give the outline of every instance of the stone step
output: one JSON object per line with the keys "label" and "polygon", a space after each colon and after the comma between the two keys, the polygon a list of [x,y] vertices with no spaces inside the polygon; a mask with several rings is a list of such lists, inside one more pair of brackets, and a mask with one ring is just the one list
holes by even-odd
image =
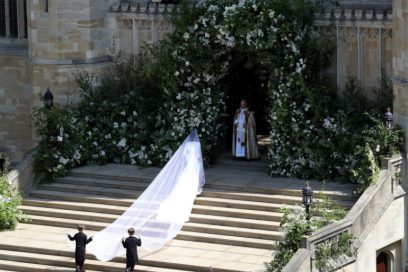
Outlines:
{"label": "stone step", "polygon": [[[93,186],[64,184],[55,183],[51,184],[42,185],[37,188],[40,190],[47,190],[52,191],[74,193],[89,194],[101,196],[116,197],[133,199],[137,199],[141,192],[139,192],[121,189],[105,188],[101,188]],[[222,198],[226,199],[243,200],[257,202],[273,203],[293,205],[297,204],[301,204],[301,197],[290,196],[284,195],[276,195],[262,194],[239,192],[234,192],[215,190],[206,190],[199,196],[205,197]]]}
{"label": "stone step", "polygon": [[233,227],[248,229],[256,229],[263,230],[278,231],[280,225],[279,221],[270,221],[258,220],[239,218],[233,218],[217,216],[207,215],[192,214],[190,217],[189,222],[194,223],[208,224],[213,225]]}
{"label": "stone step", "polygon": [[[21,209],[28,215],[34,215],[53,218],[73,219],[76,220],[91,221],[95,223],[112,223],[118,216],[118,215],[80,211],[59,209],[43,207],[21,205]],[[275,231],[279,230],[279,221],[271,221],[240,218],[221,216],[201,214],[191,214],[188,222],[195,223],[235,227],[255,229],[268,230]]]}
{"label": "stone step", "polygon": [[[150,183],[159,172],[161,170],[157,170],[157,173],[149,177],[139,176],[130,176],[122,173],[126,172],[122,170],[121,174],[103,173],[99,173],[96,171],[90,172],[85,170],[81,168],[75,168],[71,170],[67,176],[89,178],[101,179],[105,179],[119,181],[139,182],[144,183]],[[125,167],[129,167],[129,165],[125,165]],[[114,166],[117,167],[118,165]]]}
{"label": "stone step", "polygon": [[[226,235],[213,234],[205,233],[198,233],[186,231],[182,230],[179,234],[175,239],[219,244],[231,245],[243,247],[249,247],[267,249],[273,248],[266,245],[272,244],[272,241],[260,239],[241,237],[237,237]],[[91,221],[75,220],[73,219],[67,220],[63,218],[50,217],[34,215],[30,215],[31,221],[28,223],[32,224],[68,228],[75,229],[78,224],[84,224],[88,230],[97,231],[101,230],[109,225],[109,223],[95,222]]]}
{"label": "stone step", "polygon": [[[208,272],[209,270],[208,266],[203,266],[186,262],[172,262],[171,258],[167,261],[161,260],[160,261],[149,258],[145,258],[141,257],[139,260],[141,266],[152,267],[157,268],[157,271],[162,271],[158,269],[161,268],[172,269],[175,271],[187,271]],[[40,254],[45,255],[50,255],[73,258],[73,251],[70,249],[56,249],[40,247],[36,247],[28,245],[11,243],[13,244],[0,243],[0,250],[13,251],[17,252],[32,253]],[[215,272],[242,272],[235,270],[222,268],[216,265],[213,266]],[[203,247],[205,248],[211,245],[207,243],[194,242],[190,242],[190,244],[196,243],[195,248],[199,249]],[[122,263],[121,264],[125,263],[125,257],[118,257],[110,262]],[[91,254],[87,253],[86,257],[87,261],[92,260],[96,260],[95,256]],[[57,233],[65,233],[69,231],[68,229],[64,229],[54,228],[58,229]],[[239,250],[247,250],[247,248],[236,248]],[[264,250],[262,249],[252,249],[255,250]],[[167,269],[166,272],[170,272]],[[89,272],[93,272],[88,270],[87,270]]]}
{"label": "stone step", "polygon": [[[68,257],[52,255],[47,255],[35,253],[22,252],[6,250],[0,250],[0,268],[4,260],[4,266],[11,264],[6,262],[17,262],[20,264],[17,271],[73,271],[75,266],[73,257]],[[87,260],[84,267],[88,270],[89,269],[96,271],[123,272],[125,265],[124,263],[112,262],[104,262],[93,260]],[[180,271],[180,270],[152,267],[140,265],[136,266],[137,271],[146,272],[160,271],[163,272],[171,272]],[[35,270],[32,266],[33,264],[43,266],[42,268],[46,270],[36,270],[42,267],[36,267]],[[24,270],[26,266],[27,270]],[[27,269],[31,267],[31,270]],[[9,267],[15,269],[17,268]]]}
{"label": "stone step", "polygon": [[90,203],[86,203],[85,200],[83,202],[79,202],[79,197],[71,200],[73,201],[64,201],[42,198],[27,198],[23,199],[23,205],[28,206],[40,207],[49,208],[62,209],[79,211],[99,213],[103,213],[115,215],[120,215],[126,211],[129,207],[114,205],[110,205]]}
{"label": "stone step", "polygon": [[140,195],[142,191],[135,191],[122,189],[108,188],[99,187],[93,186],[82,185],[68,184],[54,183],[52,184],[46,184],[38,186],[38,189],[42,190],[46,190],[62,192],[89,194],[103,196],[107,196],[111,197],[136,199]]}
{"label": "stone step", "polygon": [[281,221],[283,214],[278,212],[261,211],[255,210],[250,210],[224,207],[215,207],[203,205],[199,205],[195,204],[193,207],[192,213],[197,214],[201,214],[221,216],[225,216],[237,218],[241,218],[258,220],[275,221]]}
{"label": "stone step", "polygon": [[101,204],[128,207],[135,201],[135,198],[125,198],[109,197],[91,194],[72,193],[66,192],[55,191],[47,190],[36,189],[31,191],[29,195],[32,197],[37,198],[54,200],[56,199],[64,201],[72,201],[82,203],[86,203]]}
{"label": "stone step", "polygon": [[204,197],[201,196],[195,199],[195,204],[199,205],[215,207],[219,207],[232,208],[250,210],[266,211],[273,212],[280,212],[283,207],[289,207],[293,205],[287,205],[275,203],[266,203],[250,201],[241,200],[227,199],[218,198]]}
{"label": "stone step", "polygon": [[177,239],[182,240],[194,241],[201,242],[210,242],[216,244],[221,244],[239,246],[243,247],[256,248],[272,250],[276,247],[276,241],[271,241],[259,239],[239,237],[234,237],[234,239],[230,239],[231,236],[202,233],[197,233],[193,232],[181,231],[177,237]]}
{"label": "stone step", "polygon": [[302,198],[300,197],[284,195],[261,194],[257,193],[238,192],[208,189],[203,191],[201,195],[203,197],[210,197],[214,198],[225,199],[242,200],[255,202],[272,203],[285,204],[294,205],[302,203]]}
{"label": "stone step", "polygon": [[[0,271],[5,272],[9,271],[12,272],[67,272],[71,272],[75,271],[74,267],[75,266],[71,265],[71,268],[65,267],[57,267],[53,265],[44,265],[33,263],[22,262],[19,260],[16,261],[0,260]],[[88,269],[85,271],[90,272],[102,272],[100,271],[90,270]]]}
{"label": "stone step", "polygon": [[[105,205],[101,204],[90,204],[84,205],[81,203],[76,202],[60,201],[52,201],[41,199],[24,199],[24,205],[27,206],[43,207],[48,208],[63,209],[70,210],[81,211],[119,215],[126,211],[127,208],[122,206]],[[218,207],[214,207],[202,205],[194,205],[193,208],[192,213],[197,214],[203,214],[221,216],[240,218],[252,219],[259,220],[276,221],[280,221],[283,215],[281,213],[250,210],[230,208]]]}
{"label": "stone step", "polygon": [[192,223],[188,222],[190,223],[185,223],[183,227],[183,231],[187,231],[192,232],[201,233],[218,234],[228,236],[242,237],[260,239],[264,240],[279,241],[283,239],[283,233],[276,231],[271,231],[255,229],[245,229],[241,228],[224,226],[203,224],[196,223]]}
{"label": "stone step", "polygon": [[68,176],[56,179],[54,183],[67,184],[84,185],[97,187],[100,188],[104,188],[123,189],[137,191],[144,191],[148,187],[149,183],[145,181],[146,182],[137,181],[115,180],[105,179],[99,178],[85,177]]}
{"label": "stone step", "polygon": [[[103,173],[99,173],[97,169],[91,170],[83,168],[77,168],[70,171],[69,177],[88,178],[93,178],[97,180],[108,180],[116,182],[129,181],[150,184],[154,177],[159,173],[159,169],[146,172],[140,172],[132,172],[136,175],[132,175],[129,172],[129,166],[118,165],[114,165],[115,168],[120,167],[124,167],[123,171],[113,174],[109,172],[103,171]],[[237,185],[232,182],[228,184],[224,183],[212,182],[211,177],[207,177],[206,188],[221,189],[231,191],[240,191],[256,193],[263,193],[281,195],[301,196],[301,192],[303,184],[300,180],[292,179],[285,179],[285,183],[288,183],[289,186],[281,184],[272,189],[270,186],[255,186]],[[254,174],[251,174],[255,179],[258,175],[264,178],[264,174],[260,175],[259,169],[255,169],[256,167],[251,172],[251,167],[258,163],[261,165],[266,162],[240,162],[230,161],[225,163],[225,167],[232,163],[233,167],[227,171],[230,172],[234,172],[234,168],[239,170],[243,167]],[[348,201],[353,203],[356,201],[356,197],[351,195],[330,191],[325,191],[325,194],[333,199]],[[299,188],[294,189],[290,188],[283,188],[286,187],[292,187],[290,183],[299,184]],[[315,198],[321,198],[321,191],[314,191]],[[223,159],[218,163],[224,164]],[[248,165],[249,167],[243,166]]]}

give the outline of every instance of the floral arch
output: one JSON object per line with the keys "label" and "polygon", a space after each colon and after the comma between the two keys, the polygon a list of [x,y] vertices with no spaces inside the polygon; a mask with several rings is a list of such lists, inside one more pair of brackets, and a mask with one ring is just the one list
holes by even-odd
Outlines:
{"label": "floral arch", "polygon": [[[268,151],[270,174],[274,175],[347,181],[361,184],[363,188],[372,182],[378,174],[378,159],[388,151],[384,147],[374,154],[379,142],[394,145],[400,141],[399,134],[385,129],[377,112],[365,115],[366,107],[343,107],[343,102],[329,86],[320,72],[328,64],[333,52],[329,42],[320,37],[313,24],[315,14],[321,7],[319,1],[307,0],[288,1],[284,0],[207,0],[191,4],[184,3],[178,16],[174,18],[175,30],[168,38],[157,45],[146,49],[129,65],[119,54],[115,56],[116,76],[104,79],[101,84],[95,85],[93,76],[79,73],[77,78],[83,95],[83,101],[75,107],[37,110],[35,114],[39,133],[43,136],[35,165],[36,174],[48,180],[65,173],[69,168],[88,163],[105,163],[110,161],[143,165],[161,165],[167,161],[179,144],[191,130],[197,130],[202,142],[204,158],[207,164],[215,161],[219,152],[224,130],[225,101],[230,84],[228,76],[232,68],[245,58],[263,67],[267,73],[268,119],[272,143]],[[358,108],[360,116],[349,118],[348,112]]]}

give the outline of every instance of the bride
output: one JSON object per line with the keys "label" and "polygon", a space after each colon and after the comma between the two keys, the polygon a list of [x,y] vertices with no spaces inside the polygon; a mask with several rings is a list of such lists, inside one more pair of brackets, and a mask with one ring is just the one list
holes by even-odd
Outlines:
{"label": "bride", "polygon": [[122,237],[127,233],[128,228],[133,227],[135,230],[135,234],[140,236],[142,240],[142,247],[146,250],[151,252],[159,250],[168,241],[174,238],[181,231],[183,224],[188,220],[196,196],[201,193],[205,182],[203,164],[200,141],[196,132],[191,132],[169,161],[160,172],[148,187],[132,205],[131,207],[109,226],[95,235],[93,242],[88,246],[88,250],[100,260],[104,261],[108,261],[118,256],[123,256],[125,252],[121,242]]}

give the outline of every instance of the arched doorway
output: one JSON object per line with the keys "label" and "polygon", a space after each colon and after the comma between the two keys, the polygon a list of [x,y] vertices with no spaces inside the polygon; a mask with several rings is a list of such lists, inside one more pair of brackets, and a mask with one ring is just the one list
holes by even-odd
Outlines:
{"label": "arched doorway", "polygon": [[376,264],[377,262],[376,268],[377,266],[376,271],[379,272],[391,272],[389,269],[389,258],[387,254],[383,252],[379,252],[381,253],[377,256]]}
{"label": "arched doorway", "polygon": [[250,110],[255,113],[255,117],[258,135],[269,135],[269,127],[267,119],[268,98],[267,95],[267,81],[266,70],[261,65],[253,63],[246,58],[244,58],[231,68],[228,79],[228,86],[226,106],[226,118],[225,118],[227,129],[225,146],[227,150],[230,150],[232,146],[232,128],[234,116],[237,109],[239,108],[240,102],[243,99],[247,100]]}

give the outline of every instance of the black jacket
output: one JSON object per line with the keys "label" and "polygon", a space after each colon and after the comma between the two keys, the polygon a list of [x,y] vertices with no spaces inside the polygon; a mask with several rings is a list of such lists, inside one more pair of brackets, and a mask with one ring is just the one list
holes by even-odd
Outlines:
{"label": "black jacket", "polygon": [[138,259],[137,246],[141,246],[141,239],[139,239],[133,236],[129,236],[131,237],[126,238],[126,240],[122,241],[123,247],[126,248],[126,253],[127,265],[129,266],[136,265],[134,264],[138,263]]}
{"label": "black jacket", "polygon": [[80,232],[79,232],[72,237],[71,235],[68,235],[68,238],[72,241],[76,240],[75,241],[76,243],[75,258],[76,264],[81,265],[84,263],[86,254],[86,244],[90,243],[92,240],[91,236],[89,239],[88,239],[86,235],[84,233]]}

